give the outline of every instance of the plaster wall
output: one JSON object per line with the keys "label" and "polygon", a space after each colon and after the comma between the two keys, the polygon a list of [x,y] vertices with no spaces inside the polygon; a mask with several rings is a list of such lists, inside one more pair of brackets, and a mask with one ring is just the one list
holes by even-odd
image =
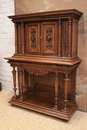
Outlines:
{"label": "plaster wall", "polygon": [[14,13],[14,0],[0,0],[0,81],[2,84],[3,89],[11,91],[13,90],[13,86],[12,88],[13,84],[12,81],[13,81],[11,72],[12,70],[12,69],[8,63],[7,65],[7,61],[3,58],[8,57],[9,57],[13,55],[14,51],[14,26],[10,19],[6,16],[13,15]]}

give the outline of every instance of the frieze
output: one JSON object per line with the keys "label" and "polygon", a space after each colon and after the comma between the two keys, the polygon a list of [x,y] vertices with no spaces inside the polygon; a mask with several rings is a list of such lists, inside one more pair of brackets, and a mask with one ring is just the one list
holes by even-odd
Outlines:
{"label": "frieze", "polygon": [[36,68],[38,71],[40,67],[43,71],[43,69],[46,70],[47,70],[51,72],[56,72],[56,71],[64,73],[70,73],[72,70],[77,68],[79,64],[71,65],[73,66],[63,65],[56,65],[50,64],[46,64],[42,63],[44,64],[36,63],[24,62],[22,62],[18,61],[20,62],[14,61],[8,61],[8,64],[9,62],[12,67],[14,66],[16,67],[20,67],[20,66],[24,68],[32,68],[30,69],[35,68]]}

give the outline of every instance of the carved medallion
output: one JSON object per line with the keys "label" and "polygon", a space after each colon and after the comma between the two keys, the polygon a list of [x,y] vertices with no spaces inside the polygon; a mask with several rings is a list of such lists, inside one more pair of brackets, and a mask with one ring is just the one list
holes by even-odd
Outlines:
{"label": "carved medallion", "polygon": [[49,33],[49,35],[47,35],[47,41],[50,42],[52,41],[52,37]]}

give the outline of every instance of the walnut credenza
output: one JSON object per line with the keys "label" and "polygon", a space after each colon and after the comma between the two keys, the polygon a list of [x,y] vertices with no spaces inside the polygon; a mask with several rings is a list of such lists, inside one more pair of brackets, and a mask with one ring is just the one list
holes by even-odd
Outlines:
{"label": "walnut credenza", "polygon": [[[35,13],[20,15],[8,16],[12,20],[15,25],[15,53],[12,57],[8,58],[4,58],[9,61],[8,62],[13,68],[12,75],[13,73],[14,95],[10,102],[11,104],[32,110],[49,115],[60,118],[65,120],[69,120],[78,108],[75,100],[76,84],[76,70],[78,66],[81,61],[81,59],[79,59],[77,55],[78,43],[78,23],[79,19],[82,14],[81,12],[75,9],[72,9],[68,10],[54,11]],[[16,87],[16,79],[18,79],[18,90],[19,94],[17,96],[16,92],[17,88]],[[17,72],[16,74],[16,69],[14,68],[17,68]]]}

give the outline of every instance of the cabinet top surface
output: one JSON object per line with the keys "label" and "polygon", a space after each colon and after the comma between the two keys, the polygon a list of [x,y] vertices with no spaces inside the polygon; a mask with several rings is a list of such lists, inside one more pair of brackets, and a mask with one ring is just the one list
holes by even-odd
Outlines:
{"label": "cabinet top surface", "polygon": [[9,18],[14,20],[17,19],[22,19],[34,17],[40,17],[47,16],[51,16],[56,17],[54,16],[63,17],[70,17],[68,16],[73,17],[74,17],[78,19],[80,18],[80,17],[83,13],[75,9],[69,9],[67,10],[61,10],[51,11],[43,12],[31,13],[19,15],[8,16]]}

